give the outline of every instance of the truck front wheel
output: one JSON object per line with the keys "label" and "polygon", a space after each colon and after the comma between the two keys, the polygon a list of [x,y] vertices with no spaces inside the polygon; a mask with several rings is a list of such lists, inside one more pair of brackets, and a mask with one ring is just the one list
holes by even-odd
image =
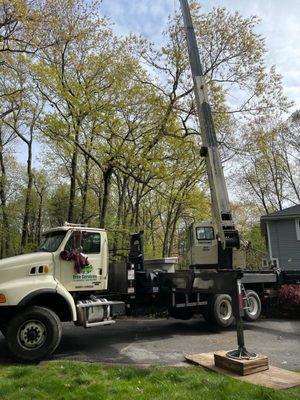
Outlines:
{"label": "truck front wheel", "polygon": [[39,361],[52,354],[60,343],[62,331],[60,321],[57,315],[51,310],[47,308],[35,306],[32,306],[20,312],[11,318],[8,324],[6,338],[9,349],[16,358],[22,361],[29,362]]}

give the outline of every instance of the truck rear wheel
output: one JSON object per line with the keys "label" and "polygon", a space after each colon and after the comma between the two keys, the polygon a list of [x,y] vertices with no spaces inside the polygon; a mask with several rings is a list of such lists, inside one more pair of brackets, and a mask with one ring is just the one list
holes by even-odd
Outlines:
{"label": "truck rear wheel", "polygon": [[250,322],[256,321],[260,316],[261,314],[261,302],[260,298],[256,292],[252,290],[247,290],[246,292],[248,301],[248,305],[249,307],[244,309],[244,319]]}
{"label": "truck rear wheel", "polygon": [[16,358],[22,361],[29,362],[39,361],[52,354],[60,343],[62,333],[61,324],[59,318],[52,310],[43,307],[33,306],[22,311],[11,318],[8,325],[6,338],[9,349]]}
{"label": "truck rear wheel", "polygon": [[232,303],[231,296],[225,294],[216,295],[212,296],[208,299],[208,304],[203,310],[203,315],[206,321],[210,323],[218,326],[224,328],[231,326],[234,320],[232,308]]}

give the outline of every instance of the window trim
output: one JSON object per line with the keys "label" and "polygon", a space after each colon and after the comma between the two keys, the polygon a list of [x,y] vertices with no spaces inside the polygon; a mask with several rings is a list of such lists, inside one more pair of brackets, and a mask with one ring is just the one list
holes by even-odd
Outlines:
{"label": "window trim", "polygon": [[[197,226],[195,232],[197,242],[198,241],[211,241],[215,239],[215,235],[213,226],[208,225],[206,226]],[[212,229],[212,232],[213,234],[211,239],[200,239],[198,238],[198,234],[197,232],[199,228],[208,228]]]}
{"label": "window trim", "polygon": [[297,241],[300,241],[300,218],[296,219],[295,220],[296,236]]}

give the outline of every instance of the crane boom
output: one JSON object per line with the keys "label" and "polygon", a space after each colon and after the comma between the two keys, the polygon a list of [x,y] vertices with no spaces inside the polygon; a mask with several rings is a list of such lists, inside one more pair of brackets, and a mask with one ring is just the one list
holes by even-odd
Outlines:
{"label": "crane boom", "polygon": [[205,80],[202,67],[197,43],[189,6],[188,0],[180,0],[186,34],[190,63],[194,86],[194,92],[196,104],[196,108],[200,126],[200,131],[203,144],[200,153],[205,159],[208,178],[211,193],[212,207],[212,211],[215,227],[223,249],[230,248],[239,248],[239,235],[235,227],[232,216],[230,204],[219,151],[217,141],[211,110],[208,98]]}

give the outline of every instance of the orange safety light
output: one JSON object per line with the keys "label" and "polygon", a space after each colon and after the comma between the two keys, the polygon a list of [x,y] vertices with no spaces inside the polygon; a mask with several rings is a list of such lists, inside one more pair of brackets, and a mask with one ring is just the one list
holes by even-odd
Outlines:
{"label": "orange safety light", "polygon": [[6,303],[6,298],[4,294],[0,294],[0,303]]}

